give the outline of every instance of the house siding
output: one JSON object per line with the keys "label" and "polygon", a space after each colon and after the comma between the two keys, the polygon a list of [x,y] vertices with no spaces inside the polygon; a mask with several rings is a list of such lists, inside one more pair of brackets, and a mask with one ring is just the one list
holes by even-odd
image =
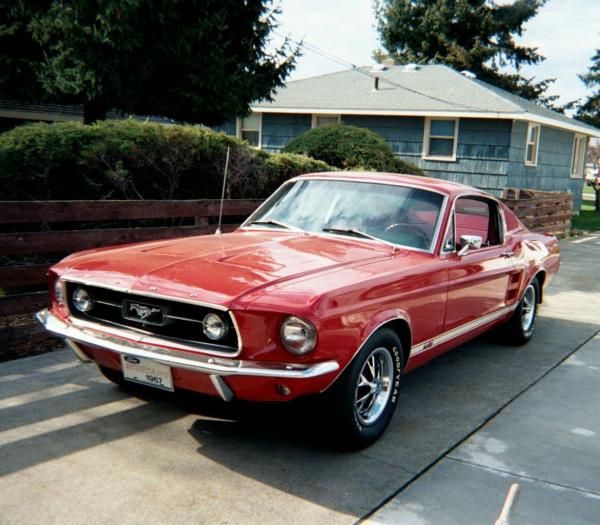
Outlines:
{"label": "house siding", "polygon": [[507,186],[512,187],[534,189],[549,191],[570,191],[574,196],[574,210],[579,210],[581,206],[581,199],[584,182],[583,178],[571,178],[570,173],[575,133],[544,126],[540,126],[540,135],[538,151],[537,166],[530,166],[525,164],[525,144],[528,125],[526,122],[515,122],[512,127],[510,157]]}
{"label": "house siding", "polygon": [[457,159],[452,162],[427,160],[422,158],[425,117],[394,117],[342,116],[342,121],[347,124],[366,128],[381,135],[390,146],[395,154],[404,159],[417,165],[430,176],[461,183],[472,185],[500,196],[506,184],[509,162],[509,154],[511,139],[511,121],[490,119],[459,119]]}
{"label": "house siding", "polygon": [[289,114],[280,114],[264,113],[262,119],[262,149],[271,152],[278,152],[295,137],[311,128],[311,115]]}
{"label": "house siding", "polygon": [[[505,187],[529,188],[550,191],[571,191],[575,197],[575,210],[580,208],[583,179],[574,179],[569,176],[573,150],[574,133],[548,127],[541,126],[537,166],[527,166],[524,162],[527,122],[493,119],[459,119],[457,153],[457,159],[451,162],[422,159],[425,117],[398,117],[342,115],[341,119],[343,123],[368,129],[382,136],[396,155],[420,167],[430,176],[474,186],[501,197]],[[278,152],[295,137],[311,128],[311,114],[290,114],[262,113],[262,149],[271,152]],[[231,121],[217,128],[235,136],[235,122]]]}

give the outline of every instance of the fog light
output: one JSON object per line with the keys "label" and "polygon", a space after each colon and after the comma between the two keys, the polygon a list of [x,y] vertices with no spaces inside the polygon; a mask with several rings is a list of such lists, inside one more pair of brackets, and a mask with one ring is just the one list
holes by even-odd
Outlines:
{"label": "fog light", "polygon": [[227,334],[228,330],[228,326],[224,320],[218,315],[213,313],[209,313],[204,317],[203,322],[203,332],[207,338],[216,341],[224,338]]}
{"label": "fog light", "polygon": [[91,298],[89,294],[85,289],[79,287],[74,290],[72,297],[73,304],[77,310],[84,313],[89,311],[93,308],[93,303]]}
{"label": "fog light", "polygon": [[282,384],[277,384],[277,390],[280,395],[287,396],[291,394],[291,389],[286,386]]}

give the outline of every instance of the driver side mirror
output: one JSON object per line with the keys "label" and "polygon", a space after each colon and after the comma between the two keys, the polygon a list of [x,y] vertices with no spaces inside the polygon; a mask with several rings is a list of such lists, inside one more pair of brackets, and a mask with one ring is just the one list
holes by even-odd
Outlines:
{"label": "driver side mirror", "polygon": [[474,235],[462,235],[460,238],[460,245],[459,243],[460,248],[456,255],[461,256],[466,254],[469,250],[474,249],[480,249],[482,244],[482,237]]}

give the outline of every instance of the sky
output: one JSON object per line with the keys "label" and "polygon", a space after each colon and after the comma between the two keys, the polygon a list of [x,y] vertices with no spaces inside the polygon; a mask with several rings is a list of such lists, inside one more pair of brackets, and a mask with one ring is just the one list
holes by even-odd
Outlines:
{"label": "sky", "polygon": [[[586,89],[576,75],[586,72],[596,49],[600,48],[600,0],[548,0],[535,17],[528,22],[521,38],[517,38],[518,43],[539,48],[539,52],[547,58],[541,65],[523,68],[522,75],[537,79],[556,78],[556,82],[549,88],[548,94],[560,95],[559,103],[564,103],[586,96]],[[379,46],[372,0],[276,0],[282,11],[278,18],[279,24],[278,33],[288,34],[297,40],[303,40],[348,62],[360,66],[372,64],[371,52]],[[345,68],[313,52],[305,51],[289,80],[293,80],[340,70]],[[510,3],[510,0],[502,0],[496,3]]]}

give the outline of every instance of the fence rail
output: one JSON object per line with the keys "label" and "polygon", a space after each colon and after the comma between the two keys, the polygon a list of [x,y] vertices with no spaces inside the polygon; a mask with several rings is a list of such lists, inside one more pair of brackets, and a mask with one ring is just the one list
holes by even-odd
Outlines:
{"label": "fence rail", "polygon": [[[8,258],[13,257],[34,259],[37,254],[60,257],[66,253],[107,245],[213,233],[220,204],[218,200],[157,201],[139,201],[54,201],[0,202],[0,227],[4,233],[0,233],[0,254]],[[36,263],[0,266],[0,309],[0,361],[18,354],[20,345],[24,348],[38,343],[45,344],[41,328],[24,319],[48,303],[48,296],[45,290],[46,273],[50,263]],[[570,194],[506,188],[503,200],[516,214],[527,227],[537,232],[549,232],[562,237],[569,232],[574,197]],[[230,231],[262,203],[257,200],[229,200],[224,202],[222,231]],[[105,222],[147,220],[184,219],[187,224],[179,226],[107,227]],[[98,221],[98,228],[82,229],[81,223],[86,223],[86,228]]]}
{"label": "fence rail", "polygon": [[[101,246],[214,233],[220,205],[220,200],[185,200],[181,201],[50,201],[0,202],[0,229],[0,253],[4,258],[4,265],[0,267],[0,341],[6,344],[11,341],[26,344],[40,338],[41,334],[35,325],[28,328],[23,328],[23,317],[48,304],[48,295],[45,290],[46,272],[51,263],[32,262],[11,264],[11,260],[33,260],[41,254],[53,261],[68,253]],[[222,232],[231,231],[262,203],[258,200],[229,200],[224,202]],[[133,226],[123,227],[123,221],[154,221],[158,219],[173,219],[187,224],[178,226]],[[119,227],[106,227],[107,223],[120,223]],[[17,326],[8,318],[15,318]]]}
{"label": "fence rail", "polygon": [[527,228],[540,233],[551,233],[559,237],[567,236],[571,228],[573,201],[573,195],[561,192],[551,192],[525,189],[505,188],[503,196],[503,201],[519,218]]}

